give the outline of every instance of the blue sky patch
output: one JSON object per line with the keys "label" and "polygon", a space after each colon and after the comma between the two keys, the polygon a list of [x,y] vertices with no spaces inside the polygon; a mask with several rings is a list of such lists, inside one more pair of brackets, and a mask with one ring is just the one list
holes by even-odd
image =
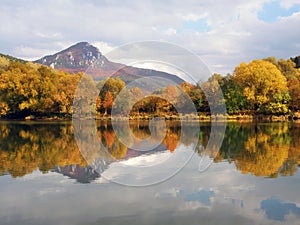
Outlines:
{"label": "blue sky patch", "polygon": [[195,21],[185,21],[182,26],[183,29],[186,30],[193,30],[199,32],[207,32],[211,30],[211,28],[207,23],[207,19],[205,18],[201,18],[203,19],[199,19]]}
{"label": "blue sky patch", "polygon": [[299,12],[300,7],[299,3],[298,5],[295,5],[288,9],[282,8],[279,1],[272,1],[268,3],[265,3],[263,7],[263,8],[258,14],[258,18],[263,21],[271,23],[276,22],[279,18],[280,17],[287,17],[292,15],[293,13],[298,12]]}

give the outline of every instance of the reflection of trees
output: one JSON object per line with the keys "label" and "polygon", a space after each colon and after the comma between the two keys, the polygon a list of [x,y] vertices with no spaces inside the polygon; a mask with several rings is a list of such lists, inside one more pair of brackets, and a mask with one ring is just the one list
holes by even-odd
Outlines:
{"label": "reflection of trees", "polygon": [[98,134],[101,140],[102,144],[106,147],[109,154],[115,159],[121,159],[125,157],[127,152],[127,147],[119,141],[117,136],[116,136],[111,124],[109,125],[98,127]]}
{"label": "reflection of trees", "polygon": [[2,123],[0,126],[0,172],[10,172],[14,177],[18,176],[22,176],[38,168],[42,171],[47,171],[58,165],[63,166],[73,164],[77,164],[82,166],[86,165],[85,161],[81,155],[74,140],[72,127],[69,125],[57,125],[45,124],[41,125],[35,124],[33,125],[9,124]]}
{"label": "reflection of trees", "polygon": [[299,129],[293,129],[288,123],[276,124],[256,124],[254,127],[253,124],[245,124],[239,125],[235,123],[227,126],[224,142],[220,152],[215,159],[215,161],[219,161],[223,159],[233,160],[238,170],[242,171],[242,173],[250,173],[257,176],[267,176],[276,177],[279,173],[282,175],[293,175],[296,170],[297,165],[297,161],[300,157],[300,151],[296,148],[299,135]]}
{"label": "reflection of trees", "polygon": [[238,169],[245,173],[251,173],[257,176],[269,176],[276,175],[287,158],[288,154],[289,146],[283,145],[279,146],[274,144],[270,141],[270,136],[264,134],[260,134],[259,136],[254,138],[250,138],[245,144],[245,151],[241,152],[237,157],[235,163]]}
{"label": "reflection of trees", "polygon": [[218,158],[214,160],[220,161],[224,159],[227,159],[230,163],[235,159],[237,154],[244,149],[244,144],[248,138],[249,132],[251,132],[252,125],[251,124],[249,125],[245,124],[241,125],[236,123],[228,123],[226,127],[225,135],[224,138],[220,151],[217,156]]}
{"label": "reflection of trees", "polygon": [[[214,158],[215,163],[226,160],[230,163],[234,162],[237,169],[244,173],[250,173],[257,176],[266,176],[275,177],[279,174],[285,176],[294,174],[300,164],[300,124],[277,123],[267,124],[248,124],[228,123],[222,147],[218,152],[213,148],[203,150],[202,146],[207,146],[211,130],[210,124],[200,124],[200,133],[195,132],[197,127],[195,123],[181,125],[179,121],[166,121],[166,131],[156,127],[150,133],[149,121],[136,121],[130,122],[130,129],[134,136],[130,136],[128,132],[120,122],[115,131],[110,122],[98,122],[96,127],[93,120],[89,126],[85,121],[73,127],[69,124],[42,124],[0,123],[0,172],[9,172],[14,176],[21,176],[38,168],[42,171],[47,171],[57,166],[65,166],[73,164],[84,166],[96,159],[101,158],[106,160],[121,159],[132,156],[133,152],[128,152],[130,146],[151,136],[153,140],[162,140],[161,144],[173,152],[180,143],[186,146],[193,144],[198,140],[197,150],[199,155],[206,154]],[[74,129],[81,130],[81,135],[75,142],[74,135]],[[92,143],[96,136],[96,148]],[[81,153],[76,146],[80,146]],[[101,139],[102,146],[98,144]],[[93,131],[95,136],[90,135]],[[97,134],[94,128],[97,127]]]}
{"label": "reflection of trees", "polygon": [[286,161],[282,171],[283,175],[293,175],[297,168],[300,164],[300,138],[299,140],[300,134],[300,124],[294,124],[290,127],[289,131],[292,141],[290,146],[288,160]]}
{"label": "reflection of trees", "polygon": [[166,133],[166,135],[162,143],[163,144],[165,145],[167,149],[171,152],[174,152],[176,148],[180,138],[180,130],[176,129],[178,127],[168,127]]}
{"label": "reflection of trees", "polygon": [[[136,121],[129,124],[130,130],[134,136],[134,140],[129,140],[130,136],[128,135],[129,131],[124,131],[124,130],[121,124],[116,127],[117,131],[115,131],[112,126],[110,122],[106,122],[98,123],[98,135],[100,138],[102,143],[107,149],[113,158],[117,159],[121,159],[126,156],[127,148],[130,148],[130,144],[134,142],[138,142],[148,138],[151,136],[153,140],[158,140],[163,135],[159,132],[164,132],[164,130],[160,130],[159,127],[154,127],[154,132],[152,135],[149,128],[149,121]],[[180,125],[176,122],[172,123],[168,122],[164,139],[163,138],[162,144],[171,152],[175,151],[179,141],[180,137]],[[124,145],[119,139],[126,140],[126,143],[129,143],[128,146]],[[114,133],[116,132],[119,134],[117,135]]]}

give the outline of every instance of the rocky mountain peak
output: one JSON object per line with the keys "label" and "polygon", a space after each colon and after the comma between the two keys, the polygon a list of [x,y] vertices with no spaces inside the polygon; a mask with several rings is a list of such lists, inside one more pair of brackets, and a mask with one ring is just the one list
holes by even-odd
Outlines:
{"label": "rocky mountain peak", "polygon": [[107,60],[101,53],[97,48],[87,42],[80,42],[76,44],[71,46],[70,47],[55,54],[46,56],[34,62],[49,66],[55,69],[63,70],[69,72],[73,72],[75,73],[80,72],[86,69],[90,66],[96,63],[104,64]]}

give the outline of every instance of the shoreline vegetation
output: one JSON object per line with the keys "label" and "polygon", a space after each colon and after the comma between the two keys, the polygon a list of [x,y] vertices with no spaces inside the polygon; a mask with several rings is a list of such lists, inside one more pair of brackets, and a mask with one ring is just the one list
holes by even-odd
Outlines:
{"label": "shoreline vegetation", "polygon": [[[109,121],[113,120],[116,121],[128,121],[126,120],[135,121],[146,121],[154,119],[164,119],[168,121],[176,121],[199,122],[289,122],[287,121],[294,122],[300,122],[300,114],[290,115],[278,115],[280,116],[274,115],[227,115],[229,114],[224,115],[220,114],[216,115],[206,115],[202,114],[198,115],[190,114],[184,115],[163,115],[159,116],[155,115],[149,115],[129,116],[130,117],[123,116],[119,116],[111,117],[110,115],[104,116],[87,117],[77,118],[73,119],[84,120]],[[70,121],[74,118],[70,117],[60,117],[56,116],[50,117],[39,117],[30,116],[23,118],[16,118],[12,119],[8,118],[0,118],[0,121],[46,121]]]}
{"label": "shoreline vegetation", "polygon": [[[193,84],[186,82],[176,85],[167,85],[163,88],[158,88],[151,92],[135,87],[127,88],[125,82],[118,77],[114,78],[110,77],[104,80],[96,81],[82,73],[74,74],[56,70],[46,66],[30,62],[16,61],[4,56],[0,56],[0,120],[70,120],[74,118],[102,120],[147,120],[158,117],[162,117],[168,120],[199,121],[295,121],[300,120],[300,68],[292,59],[286,60],[282,59],[278,60],[273,57],[241,64],[235,68],[234,72],[225,76],[214,74],[204,82]],[[75,94],[80,80],[82,85],[79,95]],[[97,90],[97,98],[91,100],[85,96],[91,96]],[[211,107],[216,109],[211,111]],[[150,85],[145,83],[144,86]],[[217,114],[213,112],[221,112]]]}

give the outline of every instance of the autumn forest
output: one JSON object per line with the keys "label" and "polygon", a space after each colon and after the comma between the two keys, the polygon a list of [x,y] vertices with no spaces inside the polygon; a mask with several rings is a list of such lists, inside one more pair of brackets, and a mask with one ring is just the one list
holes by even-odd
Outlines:
{"label": "autumn forest", "polygon": [[[109,116],[118,94],[122,90],[126,97],[126,104],[118,106],[120,112],[127,106],[134,102],[133,106],[130,110],[130,117],[135,118],[144,118],[156,116],[163,116],[174,119],[178,113],[174,105],[176,104],[186,109],[186,101],[178,95],[179,90],[185,93],[193,103],[199,115],[209,115],[210,109],[207,99],[212,97],[214,106],[225,103],[227,115],[284,115],[293,118],[300,117],[300,70],[292,59],[287,60],[270,57],[262,60],[254,60],[249,63],[242,63],[236,67],[232,74],[223,75],[213,74],[207,81],[196,84],[185,82],[176,86],[169,84],[166,88],[155,90],[162,96],[168,96],[169,101],[155,95],[150,95],[138,101],[143,95],[143,90],[137,87],[127,88],[125,82],[118,78],[107,78],[106,80],[94,81],[99,90],[99,95],[95,102],[87,106],[94,109],[98,118]],[[27,117],[38,118],[68,118],[72,116],[75,91],[83,73],[73,74],[56,70],[46,66],[29,62],[17,62],[6,57],[0,56],[0,118],[18,119]],[[224,99],[214,98],[216,86],[220,85]],[[203,89],[209,90],[204,94]]]}

